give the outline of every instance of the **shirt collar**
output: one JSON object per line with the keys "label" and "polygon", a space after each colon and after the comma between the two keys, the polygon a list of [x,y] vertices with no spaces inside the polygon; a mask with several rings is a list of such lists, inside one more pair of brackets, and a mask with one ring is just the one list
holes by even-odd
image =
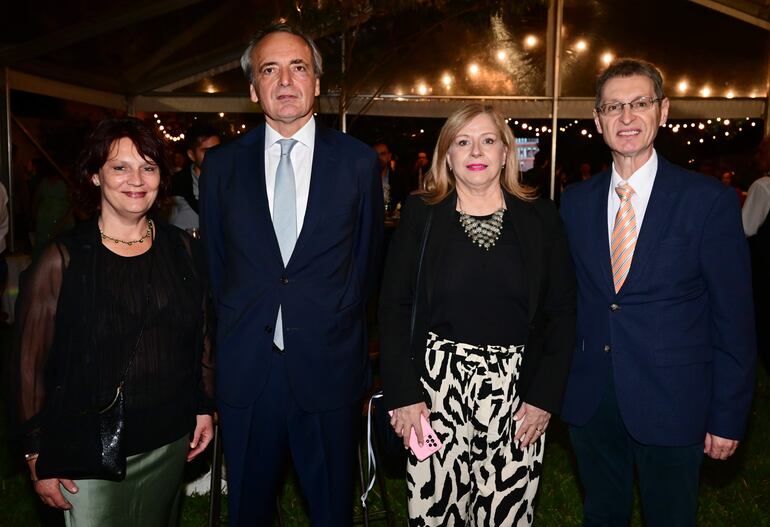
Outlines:
{"label": "shirt collar", "polygon": [[[290,137],[296,140],[300,143],[309,148],[313,145],[315,134],[316,124],[313,116],[311,116],[310,120],[299,130],[295,134]],[[272,146],[279,140],[284,138],[268,124],[266,122],[265,144],[265,148],[268,149]]]}
{"label": "shirt collar", "polygon": [[[642,197],[650,196],[658,165],[658,157],[654,148],[652,154],[648,160],[631,175],[626,181],[631,187],[636,195]],[[612,168],[611,187],[612,189],[622,184],[626,184],[623,179],[616,170],[614,162]]]}

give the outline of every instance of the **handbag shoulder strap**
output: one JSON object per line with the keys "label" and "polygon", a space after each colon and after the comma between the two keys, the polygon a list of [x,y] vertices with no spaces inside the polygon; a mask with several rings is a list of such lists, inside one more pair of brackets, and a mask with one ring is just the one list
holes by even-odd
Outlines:
{"label": "handbag shoulder strap", "polygon": [[416,321],[417,308],[419,295],[424,255],[431,224],[433,212],[433,207],[430,206],[423,231],[420,245],[419,256],[416,275],[414,294],[412,305],[410,327],[410,337],[409,341],[410,345],[410,350],[413,341]]}
{"label": "handbag shoulder strap", "polygon": [[145,285],[145,307],[138,335],[128,362],[121,378],[118,388],[118,391],[124,385],[125,381],[136,356],[143,334],[147,321],[149,317],[150,297],[152,289],[151,280],[155,254],[155,249],[154,244],[157,243],[157,238],[149,250],[150,251],[147,277],[147,281]]}

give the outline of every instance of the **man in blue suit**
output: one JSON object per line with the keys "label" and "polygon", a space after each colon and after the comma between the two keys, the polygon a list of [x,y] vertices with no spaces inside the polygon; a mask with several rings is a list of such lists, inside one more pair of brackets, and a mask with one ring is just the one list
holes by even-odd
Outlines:
{"label": "man in blue suit", "polygon": [[641,502],[647,526],[695,526],[699,472],[703,455],[724,460],[732,455],[743,437],[753,392],[756,357],[749,257],[735,192],[715,180],[674,166],[656,153],[653,144],[658,128],[666,123],[670,103],[664,95],[661,74],[653,64],[627,58],[611,65],[598,79],[594,123],[612,152],[613,168],[566,190],[561,208],[578,277],[578,337],[561,416],[570,424],[570,435],[585,492],[584,526],[628,526],[631,509],[634,467],[638,472]]}
{"label": "man in blue suit", "polygon": [[204,160],[201,197],[201,225],[218,316],[217,355],[217,392],[228,472],[230,526],[270,526],[277,487],[281,482],[286,456],[290,453],[314,526],[340,527],[352,523],[353,463],[358,437],[359,403],[366,381],[365,300],[376,282],[383,225],[383,206],[377,158],[369,147],[350,137],[323,127],[313,117],[314,98],[318,95],[323,62],[312,39],[286,25],[274,25],[254,37],[240,61],[250,85],[251,101],[260,103],[267,122],[241,138],[208,152]]}

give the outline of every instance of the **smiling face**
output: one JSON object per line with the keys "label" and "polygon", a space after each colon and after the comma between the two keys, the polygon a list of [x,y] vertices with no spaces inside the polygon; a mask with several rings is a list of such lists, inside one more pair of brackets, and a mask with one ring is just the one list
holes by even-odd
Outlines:
{"label": "smiling face", "polygon": [[157,196],[160,183],[160,171],[158,165],[152,160],[142,158],[130,138],[124,137],[113,142],[107,159],[97,174],[92,175],[92,182],[101,189],[101,206],[102,214],[115,215],[123,217],[144,216],[153,204]]}
{"label": "smiling face", "polygon": [[254,66],[254,82],[250,85],[251,101],[260,103],[267,120],[271,127],[285,137],[290,137],[311,119],[315,96],[320,95],[320,81],[313,72],[312,51],[305,41],[299,36],[284,32],[276,32],[266,35],[253,50],[252,59]]}
{"label": "smiling face", "polygon": [[462,191],[487,189],[492,185],[500,185],[500,171],[506,160],[507,149],[502,139],[500,131],[491,117],[487,114],[479,114],[461,128],[459,132],[455,137],[447,153],[447,161],[454,175],[458,190]]}
{"label": "smiling face", "polygon": [[[627,104],[620,114],[607,116],[594,112],[595,125],[611,150],[616,164],[620,164],[625,157],[637,168],[649,159],[653,150],[653,143],[660,126],[665,124],[668,115],[669,101],[665,98],[645,111],[632,112]],[[654,83],[649,77],[642,75],[633,75],[628,77],[615,77],[607,81],[602,89],[601,104],[616,102],[627,103],[643,97],[655,99]]]}

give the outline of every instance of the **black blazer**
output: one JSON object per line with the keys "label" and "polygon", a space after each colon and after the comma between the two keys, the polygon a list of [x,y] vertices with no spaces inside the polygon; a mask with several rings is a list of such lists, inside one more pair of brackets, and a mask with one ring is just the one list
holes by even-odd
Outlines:
{"label": "black blazer", "polygon": [[171,182],[171,196],[179,196],[185,199],[191,208],[194,210],[196,214],[199,214],[199,200],[195,198],[193,192],[192,179],[193,175],[190,166],[188,165],[173,175]]}
{"label": "black blazer", "polygon": [[[438,205],[427,205],[419,196],[410,196],[401,217],[401,222],[390,244],[380,298],[381,371],[386,408],[393,409],[426,400],[419,378],[424,374],[423,357],[428,334],[435,269],[444,264],[443,254],[456,205],[456,194],[452,193]],[[505,193],[506,205],[513,217],[529,284],[529,314],[530,332],[525,351],[517,390],[525,402],[553,413],[559,412],[575,340],[575,276],[562,223],[552,202],[542,199],[526,202]],[[420,287],[415,296],[416,276],[420,245],[429,209],[434,210],[424,256]],[[418,304],[413,338],[410,346],[410,325],[412,304],[416,295]]]}

